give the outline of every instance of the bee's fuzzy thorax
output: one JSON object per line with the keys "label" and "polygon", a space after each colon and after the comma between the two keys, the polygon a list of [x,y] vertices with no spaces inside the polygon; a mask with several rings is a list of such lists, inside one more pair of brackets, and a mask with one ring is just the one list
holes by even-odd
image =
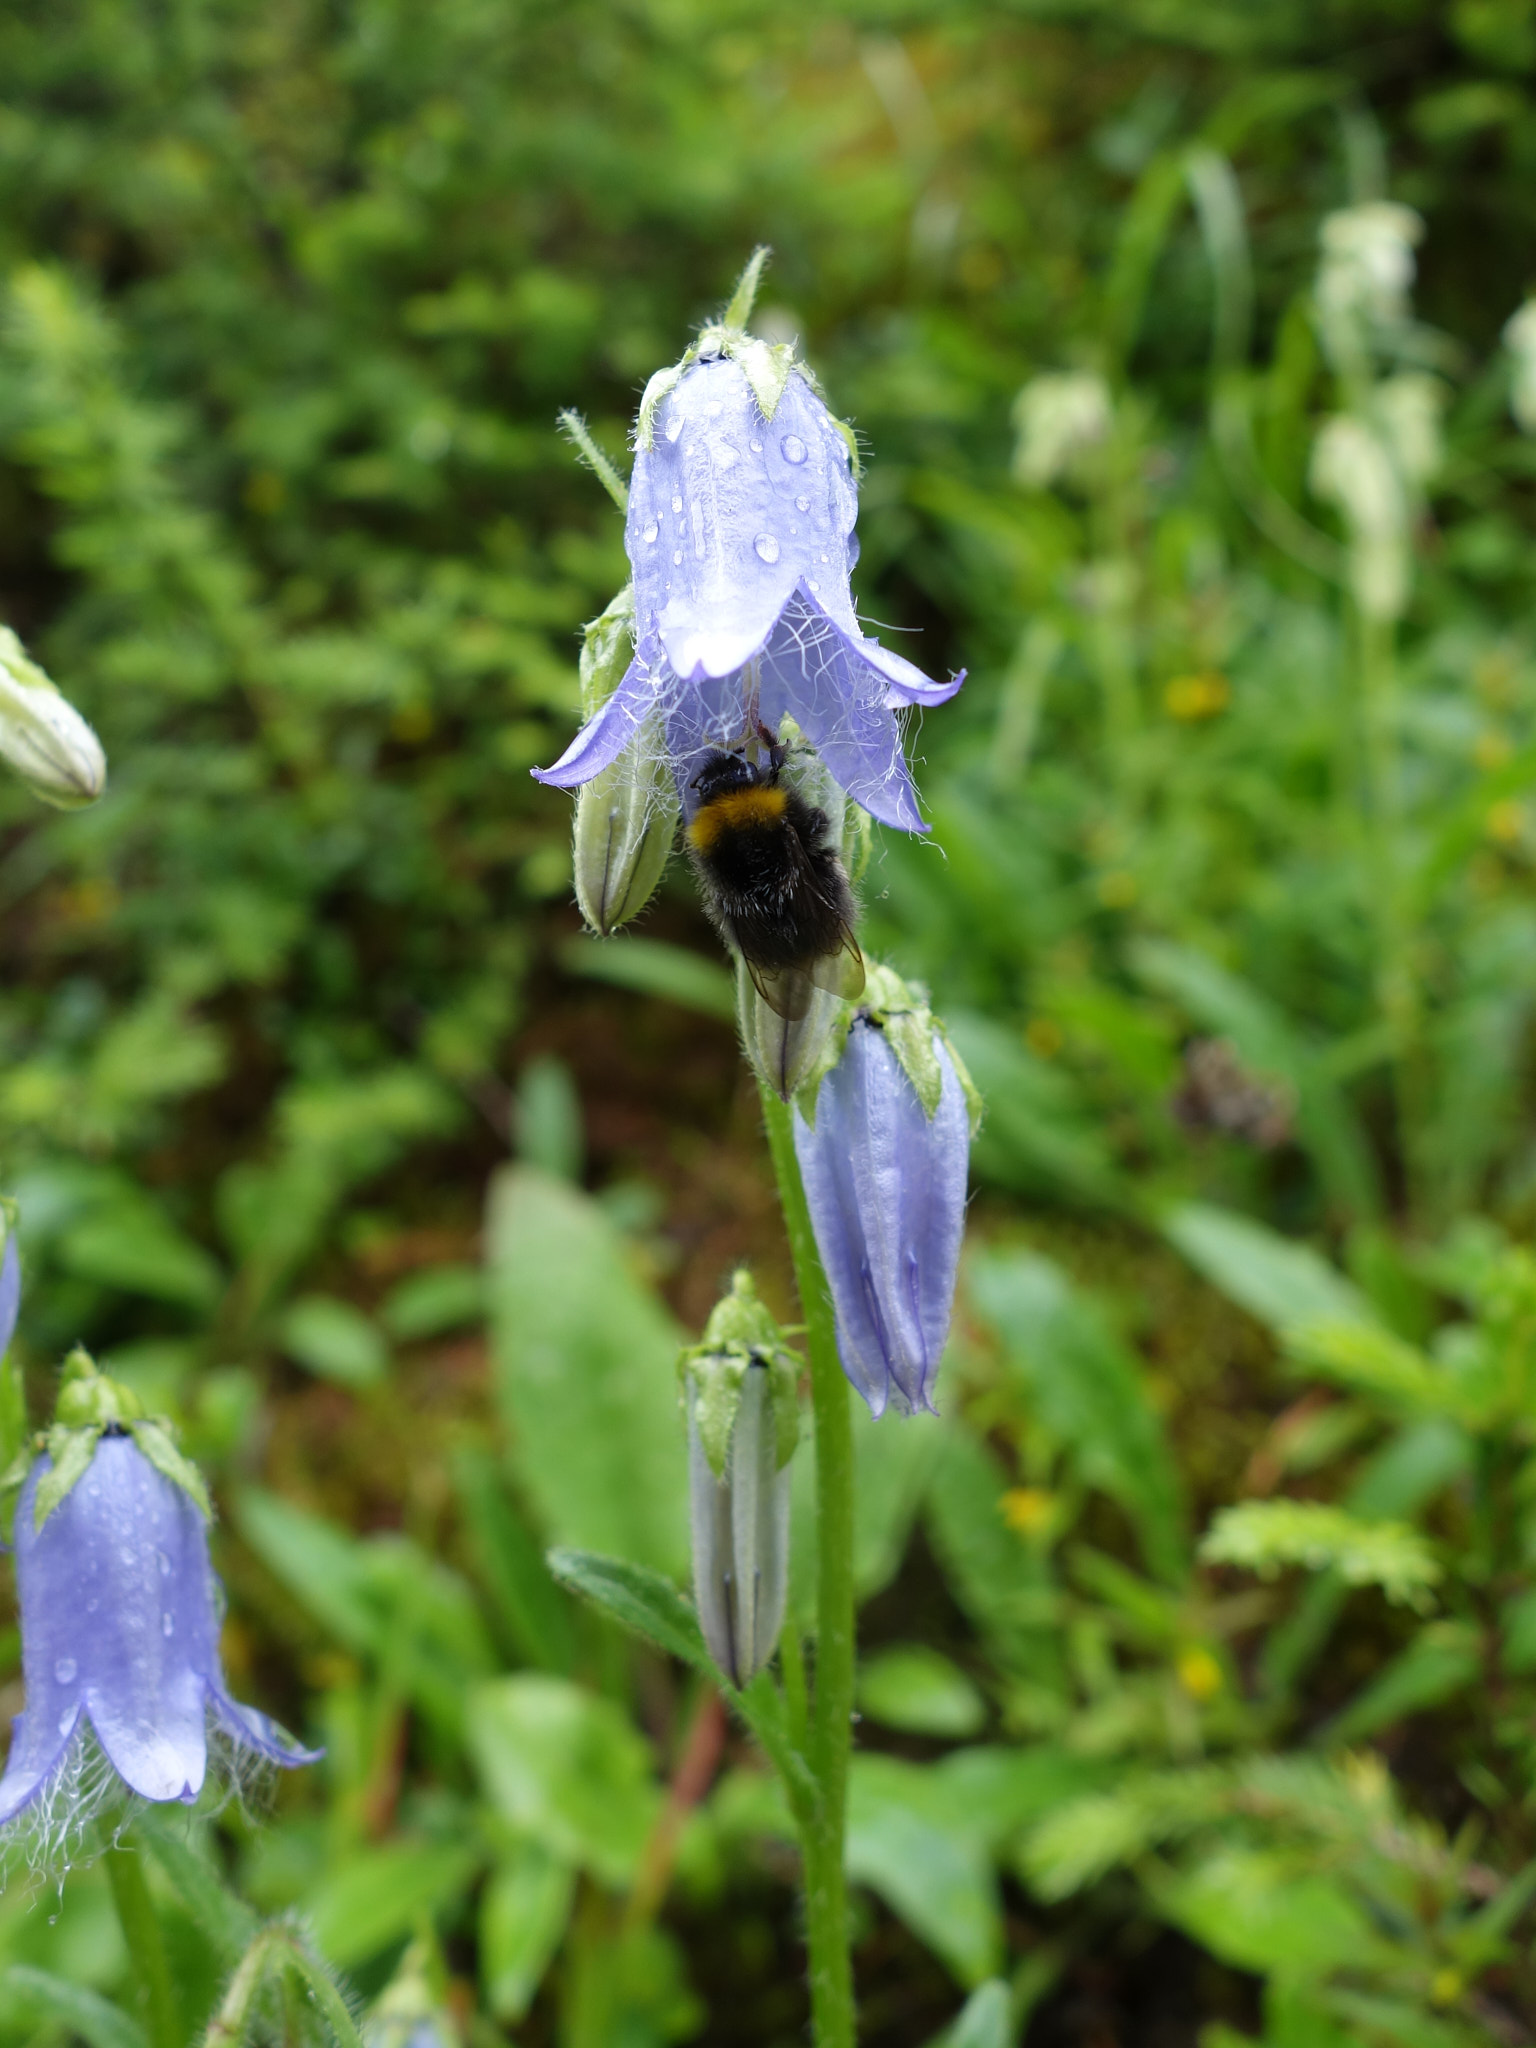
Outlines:
{"label": "bee's fuzzy thorax", "polygon": [[788,800],[786,791],[774,784],[765,783],[736,790],[715,798],[699,810],[687,829],[688,842],[697,852],[706,853],[713,849],[724,831],[776,824],[784,817]]}

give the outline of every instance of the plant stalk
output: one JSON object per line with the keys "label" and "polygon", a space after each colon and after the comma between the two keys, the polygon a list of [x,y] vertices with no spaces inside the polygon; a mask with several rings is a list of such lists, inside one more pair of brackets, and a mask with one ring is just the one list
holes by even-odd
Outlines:
{"label": "plant stalk", "polygon": [[819,1797],[801,1825],[815,2048],[853,2048],[855,2025],[845,1870],[846,1802],[855,1677],[855,1612],[853,1570],[854,1457],[848,1386],[838,1355],[833,1315],[794,1148],[790,1109],[767,1087],[762,1088],[765,1119],[806,1332],[815,1432],[817,1503],[817,1644],[809,1729],[810,1762]]}
{"label": "plant stalk", "polygon": [[143,1993],[147,2034],[154,2048],[181,2048],[183,2037],[179,2013],[162,1932],[149,1891],[141,1852],[121,1839],[108,1851],[105,1861],[116,1910],[126,1946]]}

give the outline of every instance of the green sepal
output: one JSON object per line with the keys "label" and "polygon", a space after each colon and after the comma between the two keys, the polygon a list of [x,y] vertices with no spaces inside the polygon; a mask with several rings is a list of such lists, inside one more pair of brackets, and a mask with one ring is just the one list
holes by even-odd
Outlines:
{"label": "green sepal", "polygon": [[656,415],[661,406],[696,359],[696,349],[691,346],[678,363],[655,372],[646,385],[637,415],[635,431],[636,448],[649,452],[654,447],[654,427]]}
{"label": "green sepal", "polygon": [[771,422],[787,387],[790,375],[796,366],[793,343],[772,344],[751,336],[729,339],[723,344],[722,352],[738,364],[746,378],[765,422]]}
{"label": "green sepal", "polygon": [[883,1030],[893,1053],[911,1083],[930,1122],[936,1113],[943,1093],[943,1068],[937,1048],[940,1040],[948,1054],[967,1105],[971,1135],[978,1130],[984,1106],[971,1075],[940,1020],[932,1012],[924,986],[909,982],[881,963],[866,962],[866,990],[857,1004],[848,1006],[831,1033],[818,1064],[796,1096],[796,1106],[804,1120],[814,1128],[816,1100],[821,1082],[843,1056],[853,1017],[864,1015]]}
{"label": "green sepal", "polygon": [[159,1420],[147,1418],[129,1425],[132,1437],[145,1458],[164,1477],[182,1489],[192,1501],[207,1522],[213,1519],[212,1503],[202,1473],[177,1447],[167,1425]]}
{"label": "green sepal", "polygon": [[628,583],[614,598],[599,617],[584,626],[579,668],[583,720],[590,719],[608,701],[629,666],[635,642],[635,603],[633,585]]}
{"label": "green sepal", "polygon": [[[25,1443],[27,1422],[24,1378],[19,1360],[8,1347],[0,1356],[0,1473],[9,1467]],[[16,1228],[18,1209],[14,1199],[0,1196],[0,1260],[4,1257],[7,1246]]]}
{"label": "green sepal", "polygon": [[855,430],[850,424],[839,419],[833,414],[831,423],[844,442],[848,450],[851,470],[856,481],[862,480],[864,468]]}
{"label": "green sepal", "polygon": [[38,1437],[31,1442],[22,1444],[0,1474],[0,1541],[11,1543],[17,1500],[36,1456],[44,1446],[42,1437]]}
{"label": "green sepal", "polygon": [[142,1418],[145,1412],[142,1401],[130,1388],[100,1372],[90,1354],[77,1345],[65,1360],[55,1409],[54,1432],[103,1427],[115,1424],[125,1425]]}
{"label": "green sepal", "polygon": [[46,1447],[52,1462],[49,1470],[40,1479],[34,1495],[34,1528],[40,1532],[51,1513],[58,1507],[88,1470],[103,1432],[101,1427],[61,1428],[56,1426],[47,1433]]}
{"label": "green sepal", "polygon": [[759,1298],[749,1272],[743,1267],[734,1274],[730,1290],[713,1309],[699,1344],[684,1351],[678,1365],[685,1401],[690,1382],[695,1391],[694,1418],[708,1462],[716,1477],[723,1477],[747,1371],[766,1367],[770,1374],[769,1398],[774,1418],[776,1465],[781,1471],[793,1455],[799,1441],[798,1358],[785,1344],[775,1320]]}

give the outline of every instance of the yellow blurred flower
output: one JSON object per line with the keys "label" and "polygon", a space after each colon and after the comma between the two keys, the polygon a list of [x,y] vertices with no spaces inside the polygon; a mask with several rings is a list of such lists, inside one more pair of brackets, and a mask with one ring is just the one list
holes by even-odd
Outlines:
{"label": "yellow blurred flower", "polygon": [[1463,1978],[1456,1969],[1444,1965],[1434,1973],[1430,1985],[1430,1999],[1432,2004],[1439,2007],[1449,2006],[1459,1997],[1463,1988]]}
{"label": "yellow blurred flower", "polygon": [[1488,837],[1503,846],[1513,845],[1523,836],[1525,821],[1524,807],[1514,799],[1504,799],[1492,805],[1487,813],[1485,828]]}
{"label": "yellow blurred flower", "polygon": [[1216,717],[1227,708],[1231,698],[1231,684],[1224,675],[1214,670],[1176,676],[1164,686],[1164,704],[1169,716],[1185,722],[1198,722]]}
{"label": "yellow blurred flower", "polygon": [[1003,1494],[1000,1504],[1002,1514],[1010,1527],[1023,1536],[1040,1534],[1049,1524],[1055,1508],[1055,1498],[1048,1490],[1032,1487],[1013,1488]]}
{"label": "yellow blurred flower", "polygon": [[1222,1689],[1223,1675],[1219,1662],[1209,1650],[1199,1645],[1190,1645],[1181,1650],[1176,1660],[1175,1671],[1180,1686],[1194,1700],[1203,1703],[1211,1699]]}
{"label": "yellow blurred flower", "polygon": [[1474,759],[1477,766],[1485,771],[1496,769],[1509,759],[1512,751],[1511,741],[1505,733],[1495,728],[1488,728],[1480,732],[1474,744]]}

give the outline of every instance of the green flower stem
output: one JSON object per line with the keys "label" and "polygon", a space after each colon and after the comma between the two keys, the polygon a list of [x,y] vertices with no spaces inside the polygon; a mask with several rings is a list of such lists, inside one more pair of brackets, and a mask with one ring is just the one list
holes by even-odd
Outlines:
{"label": "green flower stem", "polygon": [[810,1761],[819,1795],[801,1827],[815,2048],[853,2048],[855,2025],[844,1860],[847,1782],[854,1696],[855,1638],[853,1564],[854,1459],[848,1385],[838,1355],[832,1311],[794,1149],[790,1109],[766,1088],[762,1089],[764,1113],[805,1326],[815,1427],[817,1502],[817,1647],[809,1729]]}
{"label": "green flower stem", "polygon": [[109,1851],[105,1860],[114,1902],[127,1949],[144,1994],[146,2030],[153,2048],[181,2048],[183,2033],[161,1928],[150,1896],[142,1853],[122,1838]]}

